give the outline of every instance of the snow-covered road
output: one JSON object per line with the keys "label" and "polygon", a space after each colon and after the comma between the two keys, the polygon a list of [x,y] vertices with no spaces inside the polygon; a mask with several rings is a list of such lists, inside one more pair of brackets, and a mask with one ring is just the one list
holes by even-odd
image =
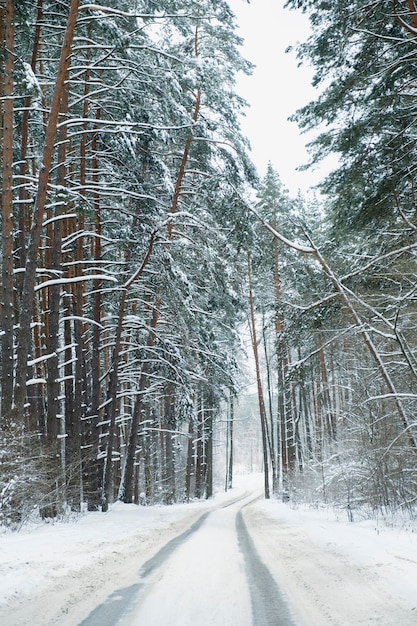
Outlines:
{"label": "snow-covered road", "polygon": [[330,626],[417,626],[417,537],[411,526],[408,530],[395,530],[369,522],[348,523],[344,520],[336,521],[330,512],[297,511],[282,503],[256,499],[262,483],[247,479],[240,488],[207,502],[169,507],[141,507],[117,505],[107,514],[88,514],[79,521],[0,535],[0,625],[5,626],[126,626]]}
{"label": "snow-covered road", "polygon": [[213,511],[204,513],[189,529],[168,543],[143,565],[139,573],[141,579],[138,584],[123,590],[95,609],[86,620],[82,622],[82,626],[111,626],[117,622],[122,626],[162,625],[179,626],[211,625],[260,626],[295,626],[278,588],[268,569],[260,559],[242,516],[243,509],[259,498],[250,495],[221,505]]}
{"label": "snow-covered road", "polygon": [[144,587],[133,610],[122,622],[122,626],[150,625],[195,626],[200,618],[204,624],[215,626],[222,624],[245,626],[252,626],[250,598],[245,581],[245,573],[242,553],[240,552],[235,528],[236,504],[230,507],[221,508],[207,515],[192,535],[182,542],[171,557],[158,563],[145,564],[141,571],[141,580],[145,581]]}

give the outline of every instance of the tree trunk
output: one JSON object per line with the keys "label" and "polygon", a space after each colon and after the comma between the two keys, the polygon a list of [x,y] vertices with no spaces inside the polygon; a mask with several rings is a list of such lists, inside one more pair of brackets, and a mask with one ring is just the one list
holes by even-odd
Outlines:
{"label": "tree trunk", "polygon": [[14,101],[14,0],[6,0],[5,8],[0,11],[1,25],[3,32],[5,57],[4,66],[3,97],[3,148],[2,159],[3,175],[2,198],[2,278],[1,301],[1,326],[2,330],[1,349],[2,366],[1,385],[1,417],[3,427],[7,427],[10,423],[12,407],[14,379],[14,315],[13,292],[14,285],[13,234],[13,153]]}
{"label": "tree trunk", "polygon": [[[55,457],[56,452],[54,448],[57,444],[57,436],[60,431],[58,420],[65,418],[61,413],[60,401],[59,364],[59,332],[61,289],[59,284],[50,286],[49,309],[49,318],[47,344],[47,352],[50,357],[47,361],[47,423],[48,439],[52,449],[52,453]],[[62,270],[62,219],[60,219],[63,209],[63,199],[58,193],[55,217],[58,218],[53,222],[52,239],[49,243],[52,250],[52,262],[53,278],[61,276]],[[64,189],[66,184],[66,177],[67,127],[63,124],[58,133],[58,164],[56,180],[57,189]],[[67,120],[69,97],[68,73],[62,91],[60,111],[61,121]]]}
{"label": "tree trunk", "polygon": [[200,499],[203,494],[204,470],[204,432],[203,428],[204,416],[204,403],[202,391],[201,390],[198,400],[199,407],[197,411],[197,426],[195,436],[195,481],[194,498]]}
{"label": "tree trunk", "polygon": [[322,335],[319,331],[317,340],[318,342],[318,356],[320,368],[321,382],[321,398],[324,410],[326,429],[327,427],[328,437],[330,442],[335,442],[337,438],[336,422],[336,418],[332,404],[329,388],[328,374],[324,352]]}
{"label": "tree trunk", "polygon": [[226,470],[226,480],[225,491],[232,489],[233,485],[233,474],[234,452],[234,398],[231,392],[230,396],[229,407],[229,418],[227,422],[227,447]]}
{"label": "tree trunk", "polygon": [[189,502],[191,497],[193,471],[195,467],[194,458],[194,423],[193,418],[191,415],[189,422],[188,436],[187,451],[187,463],[186,467],[185,488],[185,497],[187,502]]}
{"label": "tree trunk", "polygon": [[[304,370],[302,370],[300,374],[299,388],[300,400],[300,412],[303,417],[305,432],[305,439],[306,451],[308,459],[312,461],[313,455],[313,448],[311,432],[311,424],[310,409],[307,396],[306,385]],[[301,361],[301,350],[302,349],[298,348],[298,357]]]}
{"label": "tree trunk", "polygon": [[[87,442],[89,453],[84,463],[85,487],[87,494],[88,509],[93,510],[98,509],[101,503],[100,484],[100,464],[97,460],[99,449],[99,409],[102,394],[101,385],[101,372],[100,345],[102,333],[102,294],[101,290],[102,282],[97,280],[93,297],[93,315],[94,323],[91,333],[91,394]],[[99,193],[93,192],[93,204],[95,219],[95,232],[93,256],[98,265],[102,258],[102,225],[100,199]],[[91,140],[92,164],[92,178],[94,185],[98,184],[97,131],[94,127]],[[86,157],[85,152],[86,146],[82,143],[82,176],[80,181],[81,185],[85,184]],[[100,120],[101,112],[99,107],[96,111],[96,119]],[[85,99],[84,104],[85,118],[88,112],[87,102]],[[87,95],[88,81],[88,76],[86,76],[85,95]]]}
{"label": "tree trunk", "polygon": [[205,464],[206,468],[205,475],[205,494],[207,499],[213,497],[213,426],[214,422],[213,417],[213,412],[212,408],[208,408],[208,415],[205,421],[206,442],[205,451]]}
{"label": "tree trunk", "polygon": [[165,399],[165,417],[164,421],[165,439],[165,490],[166,494],[165,499],[167,504],[173,504],[176,499],[175,463],[175,460],[173,444],[173,435],[172,433],[176,426],[175,422],[174,401],[172,385],[169,385]]}
{"label": "tree trunk", "polygon": [[265,363],[267,379],[269,418],[270,427],[269,431],[270,435],[269,439],[270,447],[270,456],[272,475],[272,490],[274,494],[278,494],[279,484],[279,472],[277,460],[275,436],[276,426],[274,418],[273,403],[273,397],[271,379],[271,369],[269,363],[269,358],[265,325],[263,319],[262,330],[262,336],[264,351]]}
{"label": "tree trunk", "polygon": [[[29,142],[29,124],[30,108],[32,99],[29,95],[25,100],[22,116],[20,162],[19,171],[21,184],[19,191],[19,259],[21,268],[25,268],[26,256],[26,235],[29,228],[29,201],[30,199],[26,184],[26,180],[29,170],[27,159],[28,146]],[[37,5],[37,13],[34,40],[32,51],[31,66],[32,70],[35,74],[38,55],[40,49],[41,35],[41,25],[43,9],[43,0],[38,0]],[[22,286],[23,282],[18,279],[19,296],[21,296]]]}
{"label": "tree trunk", "polygon": [[255,320],[255,315],[253,293],[252,280],[251,261],[249,253],[248,256],[248,278],[250,324],[252,347],[254,356],[257,386],[258,400],[261,425],[263,453],[264,471],[264,492],[266,500],[270,498],[269,479],[268,441],[267,422],[267,418],[263,394],[258,349]]}
{"label": "tree trunk", "polygon": [[31,337],[31,327],[33,303],[35,291],[37,264],[44,212],[55,144],[55,139],[61,102],[64,90],[64,86],[70,63],[72,45],[77,19],[80,0],[71,0],[65,35],[63,41],[53,97],[46,130],[44,149],[42,159],[42,166],[39,173],[38,188],[33,209],[32,224],[27,254],[24,282],[23,286],[19,333],[18,331],[16,374],[14,393],[14,417],[17,422],[23,418],[26,392],[27,363]]}

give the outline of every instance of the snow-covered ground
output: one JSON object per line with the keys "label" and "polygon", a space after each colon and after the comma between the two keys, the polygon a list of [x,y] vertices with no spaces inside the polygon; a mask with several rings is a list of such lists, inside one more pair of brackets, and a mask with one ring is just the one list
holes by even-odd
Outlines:
{"label": "snow-covered ground", "polygon": [[[259,555],[281,588],[292,610],[295,625],[304,626],[408,626],[417,625],[417,528],[392,528],[370,521],[351,523],[344,519],[338,520],[331,511],[296,510],[279,502],[260,500],[241,508],[243,516]],[[139,569],[168,541],[185,530],[205,511],[216,510],[228,501],[262,489],[262,477],[239,477],[236,488],[209,501],[166,507],[140,507],[117,504],[107,513],[89,513],[68,523],[42,524],[13,533],[0,533],[0,625],[5,626],[76,626],[113,592],[137,584]],[[213,571],[210,593],[217,603],[216,626],[241,626],[227,611],[217,610],[225,602],[230,602],[231,587],[235,601],[241,592],[241,607],[248,606],[248,591],[221,582],[220,573]],[[224,554],[225,572],[242,571],[243,564],[232,565],[227,555],[232,552],[222,520],[219,539],[212,529],[205,536],[205,553],[217,553],[212,566],[218,570]],[[184,568],[177,562],[176,567],[184,585],[196,581],[196,571]],[[200,614],[194,626],[204,626],[213,623]],[[161,623],[149,623],[145,626],[167,626]],[[187,550],[197,549],[190,541]],[[236,545],[236,540],[230,536],[230,544]],[[220,544],[207,547],[207,541]],[[215,525],[217,516],[210,517]]]}
{"label": "snow-covered ground", "polygon": [[[395,528],[369,521],[350,523],[343,516],[338,520],[332,511],[296,510],[276,502],[260,501],[256,506],[248,510],[249,531],[256,530],[255,541],[259,553],[295,610],[296,625],[304,626],[417,626],[417,526],[405,528]],[[275,525],[275,533],[271,533],[271,520]]]}

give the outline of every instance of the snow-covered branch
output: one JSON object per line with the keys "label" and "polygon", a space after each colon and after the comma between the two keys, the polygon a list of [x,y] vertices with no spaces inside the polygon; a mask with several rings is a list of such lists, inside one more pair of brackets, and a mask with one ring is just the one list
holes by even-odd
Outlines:
{"label": "snow-covered branch", "polygon": [[108,275],[100,274],[95,274],[93,275],[87,275],[69,278],[65,278],[52,280],[48,280],[41,283],[35,287],[35,291],[38,291],[42,289],[57,285],[66,285],[71,283],[75,283],[82,282],[90,280],[105,280],[113,282],[118,282],[116,278]]}

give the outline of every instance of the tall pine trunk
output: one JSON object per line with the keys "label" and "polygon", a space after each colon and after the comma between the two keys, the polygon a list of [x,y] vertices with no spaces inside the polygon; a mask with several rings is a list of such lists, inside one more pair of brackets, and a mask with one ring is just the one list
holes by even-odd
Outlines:
{"label": "tall pine trunk", "polygon": [[16,361],[16,376],[14,390],[14,405],[13,409],[14,417],[17,422],[23,418],[26,393],[26,383],[28,367],[28,356],[31,340],[31,324],[36,281],[36,272],[38,263],[39,247],[42,230],[42,225],[54,152],[59,113],[64,90],[65,80],[68,74],[72,47],[79,7],[79,0],[71,0],[64,39],[62,46],[52,102],[49,115],[42,158],[42,166],[39,173],[37,194],[34,203],[31,229],[27,253],[21,305],[20,324],[17,340]]}
{"label": "tall pine trunk", "polygon": [[[19,233],[18,237],[19,245],[19,260],[21,269],[25,267],[26,255],[26,236],[29,229],[29,208],[30,196],[26,184],[29,173],[29,166],[27,157],[29,144],[29,126],[30,108],[33,97],[29,96],[25,100],[22,116],[21,129],[20,163],[19,168],[19,172],[21,184],[19,191]],[[43,0],[38,0],[36,22],[31,61],[31,69],[35,73],[41,42],[41,24],[43,12]],[[17,284],[19,298],[21,295],[23,282],[23,278],[18,277]]]}
{"label": "tall pine trunk", "polygon": [[229,406],[229,414],[227,422],[227,432],[226,436],[227,440],[226,445],[226,472],[225,491],[233,487],[233,474],[234,452],[234,420],[235,414],[234,401],[234,397],[231,391],[230,395]]}
{"label": "tall pine trunk", "polygon": [[257,386],[258,401],[260,417],[262,438],[263,459],[264,467],[264,492],[266,500],[270,498],[269,477],[269,463],[268,452],[269,448],[268,441],[268,431],[267,418],[264,400],[259,358],[257,337],[255,319],[255,314],[252,279],[251,259],[248,253],[248,278],[249,300],[249,309],[251,337],[252,346],[255,363],[255,370]]}
{"label": "tall pine trunk", "polygon": [[1,346],[2,365],[1,386],[1,416],[3,428],[10,425],[13,395],[14,375],[14,315],[13,292],[14,287],[13,230],[13,144],[14,106],[14,0],[6,0],[5,9],[0,10],[1,25],[4,40],[2,42],[5,53],[3,91],[3,133],[2,174],[3,178],[2,191],[2,277],[1,300],[1,327],[2,331]]}

